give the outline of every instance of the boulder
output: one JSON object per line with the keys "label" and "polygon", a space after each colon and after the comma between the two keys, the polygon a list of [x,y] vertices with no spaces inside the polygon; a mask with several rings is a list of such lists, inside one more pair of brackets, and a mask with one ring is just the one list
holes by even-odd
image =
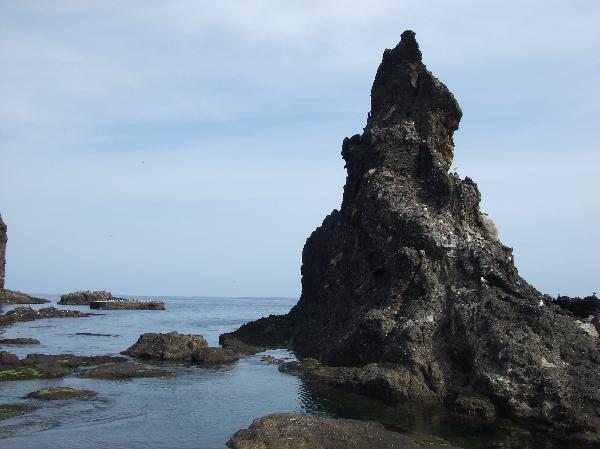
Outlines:
{"label": "boulder", "polygon": [[563,438],[600,444],[600,340],[557,305],[545,301],[545,297],[517,273],[511,248],[502,244],[492,219],[479,210],[481,195],[474,180],[449,172],[454,154],[453,134],[458,128],[462,113],[451,91],[426,69],[414,33],[406,30],[396,48],[385,51],[371,90],[371,110],[363,133],[344,140],[341,151],[348,171],[341,208],[333,211],[309,237],[302,253],[302,295],[288,315],[264,317],[220,338],[223,345],[230,340],[261,347],[290,347],[301,357],[312,357],[320,363],[311,373],[341,387],[391,400],[434,401],[482,415],[498,414]]}
{"label": "boulder", "polygon": [[57,400],[79,399],[78,400],[93,398],[98,393],[88,390],[80,389],[69,387],[48,387],[50,388],[44,388],[30,393],[25,397],[35,399],[50,401]]}
{"label": "boulder", "polygon": [[227,446],[232,449],[387,449],[391,448],[400,449],[456,449],[449,445],[429,444],[422,444],[400,433],[389,431],[382,425],[378,423],[345,419],[337,419],[320,416],[311,416],[296,414],[273,414],[253,420],[249,428],[238,431],[228,442]]}
{"label": "boulder", "polygon": [[158,333],[148,333],[141,335],[136,343],[121,353],[142,359],[165,361],[190,361],[193,353],[198,350],[208,348],[208,344],[202,336],[198,335],[186,335],[174,332],[164,334]]}

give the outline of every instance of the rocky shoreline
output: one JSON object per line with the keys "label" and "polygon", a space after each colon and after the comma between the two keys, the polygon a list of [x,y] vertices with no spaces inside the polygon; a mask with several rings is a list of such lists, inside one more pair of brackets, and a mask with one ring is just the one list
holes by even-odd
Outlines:
{"label": "rocky shoreline", "polygon": [[520,277],[513,263],[512,249],[502,244],[492,219],[478,209],[481,195],[474,181],[449,172],[454,154],[453,134],[458,128],[462,113],[454,96],[425,66],[413,32],[405,31],[397,47],[385,51],[371,90],[371,110],[363,133],[344,140],[341,151],[348,171],[341,208],[330,213],[308,239],[302,254],[302,294],[298,303],[287,315],[263,317],[219,338],[224,347],[287,347],[309,362],[293,367],[301,376],[392,401],[432,401],[461,412],[490,418],[507,417],[520,424],[568,440],[600,444],[600,356],[596,315],[575,316],[582,311],[567,307],[561,299],[551,301]]}

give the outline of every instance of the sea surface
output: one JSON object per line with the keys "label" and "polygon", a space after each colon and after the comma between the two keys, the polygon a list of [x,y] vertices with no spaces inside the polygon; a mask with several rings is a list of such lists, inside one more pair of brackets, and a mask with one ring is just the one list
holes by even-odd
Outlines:
{"label": "sea surface", "polygon": [[[293,359],[295,355],[285,350],[273,350],[242,359],[231,367],[207,368],[184,365],[168,365],[177,375],[171,378],[137,379],[122,381],[85,379],[74,375],[61,379],[0,382],[0,403],[34,403],[42,406],[39,410],[0,422],[0,449],[106,449],[111,448],[144,449],[222,449],[234,432],[247,426],[257,417],[276,412],[292,412],[380,421],[390,428],[408,433],[423,441],[445,441],[467,449],[557,449],[564,447],[542,436],[530,433],[506,421],[492,423],[460,416],[438,407],[428,407],[412,403],[392,405],[360,396],[329,389],[314,389],[303,384],[297,377],[279,372],[277,366],[260,360],[265,355]],[[287,313],[298,298],[247,298],[165,297],[167,311],[97,311],[102,314],[86,318],[50,319],[21,323],[0,329],[3,338],[30,337],[42,341],[40,346],[6,346],[1,347],[22,357],[30,353],[93,355],[117,355],[134,343],[142,333],[175,331],[203,335],[211,346],[217,346],[219,334],[237,329],[243,323],[263,316]],[[29,392],[49,386],[70,386],[99,392],[95,399],[83,401],[38,401],[22,398]],[[87,306],[57,306],[62,308],[89,311]],[[58,295],[37,295],[57,302]],[[101,333],[109,336],[84,336],[77,333]],[[15,306],[5,306],[5,312]]]}

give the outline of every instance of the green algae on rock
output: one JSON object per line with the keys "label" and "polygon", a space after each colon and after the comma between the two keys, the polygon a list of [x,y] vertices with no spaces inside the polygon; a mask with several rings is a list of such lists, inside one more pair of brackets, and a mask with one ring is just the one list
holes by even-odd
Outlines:
{"label": "green algae on rock", "polygon": [[30,398],[44,400],[55,400],[78,399],[87,399],[96,396],[97,393],[89,390],[73,388],[71,387],[48,387],[30,393],[25,397]]}

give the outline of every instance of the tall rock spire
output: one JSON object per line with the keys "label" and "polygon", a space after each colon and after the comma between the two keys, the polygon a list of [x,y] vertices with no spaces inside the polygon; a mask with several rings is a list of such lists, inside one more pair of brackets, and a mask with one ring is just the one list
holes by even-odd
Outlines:
{"label": "tall rock spire", "polygon": [[512,250],[500,243],[494,224],[479,210],[480,194],[473,180],[448,173],[454,150],[452,138],[462,114],[452,93],[426,69],[413,32],[407,30],[396,48],[385,51],[373,85],[371,113],[363,133],[344,140],[342,150],[347,176],[341,208],[333,211],[309,237],[302,253],[302,296],[288,315],[268,317],[245,325],[233,333],[220,337],[224,345],[239,341],[264,346],[291,346],[301,357],[312,357],[334,370],[311,369],[315,378],[388,399],[434,400],[468,413],[488,416],[505,415],[529,425],[553,430],[564,438],[576,437],[600,443],[600,341],[557,306],[546,304],[541,294],[520,277],[513,263]]}

